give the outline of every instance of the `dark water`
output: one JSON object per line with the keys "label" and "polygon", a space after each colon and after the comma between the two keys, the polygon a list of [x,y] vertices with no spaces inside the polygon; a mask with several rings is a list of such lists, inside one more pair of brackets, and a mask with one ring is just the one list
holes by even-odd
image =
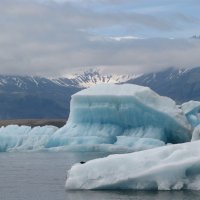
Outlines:
{"label": "dark water", "polygon": [[66,170],[70,168],[72,164],[84,160],[84,161],[98,157],[102,157],[106,155],[98,153],[73,153],[61,152],[57,153],[41,152],[39,153],[0,153],[0,200],[104,200],[108,199],[110,200],[114,199],[121,200],[194,200],[200,199],[200,192],[194,191],[156,192],[132,191],[128,190],[122,191],[66,191],[64,187],[65,183]]}

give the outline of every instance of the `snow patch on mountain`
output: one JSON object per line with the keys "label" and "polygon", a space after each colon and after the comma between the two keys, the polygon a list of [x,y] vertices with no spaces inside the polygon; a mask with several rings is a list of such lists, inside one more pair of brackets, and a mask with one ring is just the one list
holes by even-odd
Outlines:
{"label": "snow patch on mountain", "polygon": [[131,79],[135,79],[141,75],[133,74],[127,74],[123,75],[113,74],[107,74],[102,72],[102,69],[88,69],[90,70],[83,71],[78,74],[68,74],[63,77],[59,78],[49,78],[37,76],[26,76],[4,75],[0,75],[0,89],[4,87],[14,88],[16,89],[17,88],[21,90],[26,90],[34,87],[35,88],[41,87],[42,88],[55,85],[61,87],[68,87],[87,88],[93,86],[100,83],[122,83],[127,81]]}
{"label": "snow patch on mountain", "polygon": [[97,84],[108,83],[120,83],[127,82],[128,80],[137,78],[142,75],[140,74],[126,74],[122,75],[114,74],[109,74],[102,72],[102,69],[90,69],[88,70],[83,72],[79,74],[69,75],[67,75],[67,78],[72,80],[71,81],[76,85],[86,88],[93,86]]}

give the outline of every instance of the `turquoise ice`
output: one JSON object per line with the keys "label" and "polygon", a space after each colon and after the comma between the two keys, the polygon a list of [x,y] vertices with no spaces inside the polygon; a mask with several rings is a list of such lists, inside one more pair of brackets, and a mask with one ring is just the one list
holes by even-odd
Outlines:
{"label": "turquoise ice", "polygon": [[[116,145],[127,146],[134,149],[144,149],[155,146],[161,146],[167,143],[180,143],[190,141],[191,137],[191,126],[187,120],[183,112],[171,98],[160,96],[149,88],[130,84],[119,85],[111,84],[104,84],[81,91],[72,96],[69,119],[67,124],[61,129],[58,132],[66,133],[66,141],[70,143],[83,144],[88,143],[93,144],[104,143]],[[83,140],[79,139],[84,136]]]}

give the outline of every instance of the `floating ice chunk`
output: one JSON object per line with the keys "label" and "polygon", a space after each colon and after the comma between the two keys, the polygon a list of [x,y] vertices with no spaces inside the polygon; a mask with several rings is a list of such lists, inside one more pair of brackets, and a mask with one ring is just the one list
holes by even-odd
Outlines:
{"label": "floating ice chunk", "polygon": [[30,130],[31,132],[31,127],[26,126],[22,126],[20,127],[17,125],[10,125],[6,127],[1,127],[0,130],[0,152],[4,152],[8,150],[19,146],[23,143],[23,139],[27,137],[27,134]]}
{"label": "floating ice chunk", "polygon": [[[126,132],[126,136],[117,136],[117,141],[112,141],[111,137],[104,137],[104,135],[101,135],[102,131],[99,130],[104,130],[107,128],[104,125],[102,129],[98,129],[99,125],[96,127],[99,131],[98,136],[92,136],[92,131],[91,133],[89,128],[87,135],[79,136],[74,136],[66,133],[61,129],[52,126],[36,127],[32,128],[27,126],[10,125],[10,126],[0,128],[0,152],[13,151],[25,151],[29,150],[34,151],[39,150],[62,151],[64,150],[69,151],[96,151],[121,153],[130,152],[157,147],[165,144],[163,142],[157,139],[147,138],[140,138],[138,137],[144,134],[144,130],[137,129],[137,137],[129,136],[134,132]],[[113,130],[115,130],[117,127],[113,126]],[[148,131],[154,129],[148,129],[147,134]],[[111,130],[110,127],[109,125],[109,130]],[[112,131],[110,134],[112,135]]]}
{"label": "floating ice chunk", "polygon": [[188,120],[192,125],[194,127],[198,125],[199,123],[200,125],[200,102],[198,101],[188,101],[190,102],[183,103],[181,107],[182,107],[182,109],[184,112]]}
{"label": "floating ice chunk", "polygon": [[28,126],[9,125],[9,126],[0,128],[0,152],[12,151],[27,150],[37,150],[44,149],[47,143],[53,134],[58,128],[53,126],[49,126],[37,127],[32,128]]}
{"label": "floating ice chunk", "polygon": [[80,164],[75,164],[68,172],[66,183],[66,189],[124,189],[147,190],[176,190],[185,189],[200,190],[200,147],[199,149],[200,142],[196,140],[196,142],[173,145],[132,153],[117,155],[113,155],[103,158],[89,161],[82,165]]}
{"label": "floating ice chunk", "polygon": [[166,143],[178,143],[190,141],[191,137],[191,127],[186,118],[183,112],[172,99],[160,96],[149,88],[130,84],[119,85],[111,84],[104,85],[100,85],[87,89],[81,91],[72,96],[70,107],[70,114],[68,122],[59,132],[66,133],[66,137],[76,137],[78,141],[81,136],[95,136],[104,138],[105,143],[114,144],[117,140],[117,136],[131,135],[133,138],[138,136],[142,138],[150,138],[159,139]]}

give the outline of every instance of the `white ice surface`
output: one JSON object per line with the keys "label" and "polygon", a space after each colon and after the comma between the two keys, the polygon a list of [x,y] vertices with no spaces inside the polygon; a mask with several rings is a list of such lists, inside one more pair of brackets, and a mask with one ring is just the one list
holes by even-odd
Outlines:
{"label": "white ice surface", "polygon": [[181,144],[170,145],[149,150],[126,154],[111,155],[107,157],[89,161],[84,164],[75,164],[68,172],[66,184],[66,189],[124,189],[147,190],[179,190],[183,189],[200,190],[200,141]]}

